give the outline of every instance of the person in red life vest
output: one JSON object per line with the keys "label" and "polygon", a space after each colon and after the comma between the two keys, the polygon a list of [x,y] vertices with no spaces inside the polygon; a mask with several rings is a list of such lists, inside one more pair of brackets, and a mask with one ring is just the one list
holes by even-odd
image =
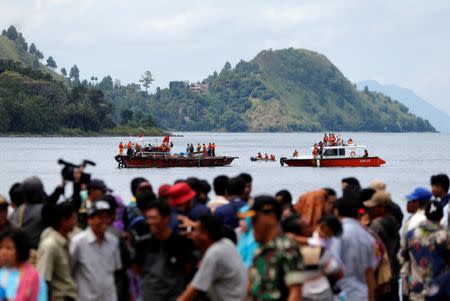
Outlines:
{"label": "person in red life vest", "polygon": [[162,145],[163,144],[165,146],[169,146],[169,138],[170,140],[169,136],[165,135],[167,136],[164,136]]}
{"label": "person in red life vest", "polygon": [[258,159],[262,159],[262,154],[259,152],[258,151],[257,157]]}
{"label": "person in red life vest", "polygon": [[203,144],[202,151],[202,155],[205,156],[207,155],[207,148],[205,144]]}
{"label": "person in red life vest", "polygon": [[266,160],[268,160],[269,159],[267,153],[265,153],[264,158]]}
{"label": "person in red life vest", "polygon": [[293,157],[298,157],[299,155],[298,151],[296,150],[294,150]]}
{"label": "person in red life vest", "polygon": [[215,156],[215,152],[216,146],[214,142],[213,142],[211,146],[212,154],[212,156]]}
{"label": "person in red life vest", "polygon": [[119,147],[119,155],[122,156],[123,154],[123,152],[124,146],[122,142],[120,142]]}
{"label": "person in red life vest", "polygon": [[212,156],[212,145],[213,144],[209,143],[207,149],[207,154],[208,156]]}
{"label": "person in red life vest", "polygon": [[275,157],[272,153],[270,156],[270,160],[275,161]]}

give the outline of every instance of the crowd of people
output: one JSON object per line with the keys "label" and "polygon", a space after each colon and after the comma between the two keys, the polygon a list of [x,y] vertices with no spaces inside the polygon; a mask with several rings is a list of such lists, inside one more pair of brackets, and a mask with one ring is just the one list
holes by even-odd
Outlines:
{"label": "crowd of people", "polygon": [[215,156],[216,145],[213,141],[213,143],[208,143],[208,145],[207,146],[204,142],[202,145],[199,143],[197,143],[197,145],[194,149],[194,145],[191,143],[192,144],[187,144],[186,149],[186,153],[189,155],[197,154],[201,154],[203,156]]}
{"label": "crowd of people", "polygon": [[[119,155],[122,156],[124,155],[124,150],[126,147],[126,155],[131,157],[132,156],[141,156],[145,152],[169,152],[173,148],[173,144],[170,140],[170,136],[164,136],[163,140],[160,145],[153,145],[150,143],[146,145],[135,142],[130,141],[125,144],[120,142],[118,147],[119,149]],[[142,140],[144,136],[140,135],[138,139]]]}
{"label": "crowd of people", "polygon": [[450,240],[448,224],[449,178],[446,174],[432,175],[429,187],[417,187],[405,196],[409,215],[406,219],[398,204],[392,200],[385,183],[376,179],[363,189],[356,178],[342,179],[342,191],[338,193],[329,187],[306,192],[295,201],[289,191],[281,190],[274,195],[252,196],[252,176],[244,173],[233,177],[222,175],[215,178],[211,186],[207,181],[194,178],[181,179],[156,188],[145,178],[133,178],[130,187],[133,197],[126,205],[119,195],[98,178],[83,183],[83,169],[73,170],[73,195],[66,200],[60,200],[64,193],[65,181],[48,196],[39,178],[33,176],[13,185],[9,192],[10,200],[0,196],[0,300],[32,301],[53,300],[61,301],[200,300],[398,300],[450,300]]}
{"label": "crowd of people", "polygon": [[344,146],[351,145],[354,143],[353,142],[352,138],[349,138],[345,144],[345,142],[338,134],[334,133],[329,133],[328,136],[325,132],[324,136],[323,141],[319,141],[321,142],[317,143],[323,146]]}

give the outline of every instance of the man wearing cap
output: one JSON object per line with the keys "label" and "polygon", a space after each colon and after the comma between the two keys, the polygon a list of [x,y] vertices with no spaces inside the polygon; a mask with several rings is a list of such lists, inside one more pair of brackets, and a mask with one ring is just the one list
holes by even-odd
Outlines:
{"label": "man wearing cap", "polygon": [[400,226],[397,223],[393,215],[389,211],[391,200],[390,194],[385,191],[381,190],[375,192],[371,198],[363,203],[365,207],[369,208],[369,212],[371,219],[370,229],[376,233],[383,243],[390,261],[391,271],[390,292],[377,292],[383,295],[384,298],[394,301],[395,300],[399,300],[399,287],[398,280],[399,282],[400,264],[396,256],[400,247],[400,238],[398,230]]}
{"label": "man wearing cap", "polygon": [[77,301],[116,301],[117,297],[114,279],[114,273],[121,268],[121,262],[118,241],[116,237],[108,232],[111,208],[107,201],[97,200],[92,205],[87,211],[89,228],[73,237],[70,246],[70,252],[72,260],[74,276],[77,284]]}
{"label": "man wearing cap", "polygon": [[[202,215],[206,214],[210,214],[209,208],[202,204],[195,202],[194,199],[197,193],[185,182],[180,182],[170,187],[168,194],[168,202],[171,207],[176,211],[175,215],[182,215],[186,216],[193,221],[197,221]],[[178,226],[178,222],[173,223],[173,219],[172,218],[171,227],[173,229]]]}
{"label": "man wearing cap", "polygon": [[86,200],[81,205],[78,216],[78,225],[81,229],[85,229],[87,226],[87,212],[92,204],[96,201],[102,198],[107,192],[111,192],[113,189],[108,188],[103,180],[99,179],[92,179],[88,185],[88,195]]}
{"label": "man wearing cap", "polygon": [[240,215],[241,218],[251,216],[255,239],[260,245],[254,256],[252,265],[249,271],[250,286],[249,295],[251,300],[301,300],[302,293],[301,289],[305,276],[302,271],[303,269],[303,259],[301,255],[297,244],[284,235],[281,230],[280,222],[282,210],[281,206],[272,196],[260,196],[255,198],[254,202],[249,211]]}
{"label": "man wearing cap", "polygon": [[[424,209],[426,205],[430,200],[432,196],[431,192],[425,188],[421,187],[417,187],[414,191],[404,197],[407,201],[407,211],[411,214],[407,221],[404,223],[403,228],[401,234],[401,249],[405,249],[405,244],[406,236],[409,231],[413,230],[419,226],[422,222],[426,221],[426,218]],[[408,279],[411,272],[411,266],[409,262],[402,259],[404,258],[400,256],[399,258],[402,265],[401,270],[402,286],[402,290],[403,300],[408,300],[409,292],[409,283]]]}

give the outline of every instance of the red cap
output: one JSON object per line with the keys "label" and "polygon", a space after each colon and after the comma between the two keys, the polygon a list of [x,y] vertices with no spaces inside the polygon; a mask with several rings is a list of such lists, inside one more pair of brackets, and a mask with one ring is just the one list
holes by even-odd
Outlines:
{"label": "red cap", "polygon": [[159,197],[167,197],[169,194],[170,189],[172,186],[168,184],[164,184],[159,187],[158,192]]}
{"label": "red cap", "polygon": [[174,206],[181,205],[189,201],[195,197],[196,196],[196,192],[185,182],[181,182],[174,185],[169,189],[168,194],[168,199],[169,205]]}

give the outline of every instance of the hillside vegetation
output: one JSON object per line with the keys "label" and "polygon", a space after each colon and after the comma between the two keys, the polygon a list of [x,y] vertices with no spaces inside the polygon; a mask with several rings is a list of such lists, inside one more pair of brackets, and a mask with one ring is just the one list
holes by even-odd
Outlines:
{"label": "hillside vegetation", "polygon": [[233,69],[228,62],[221,71],[206,78],[201,82],[208,85],[208,91],[195,91],[187,82],[172,82],[168,89],[157,89],[156,93],[149,97],[149,109],[158,125],[168,129],[183,130],[267,131],[321,131],[325,130],[348,131],[435,131],[428,122],[408,112],[408,108],[384,95],[366,90],[360,93],[325,56],[308,50],[290,48],[276,51],[267,50],[261,52],[249,62],[241,61]]}
{"label": "hillside vegetation", "polygon": [[61,75],[55,72],[57,65],[50,55],[45,66],[39,61],[43,59],[43,53],[33,44],[29,47],[22,35],[12,25],[8,30],[4,30],[0,39],[0,134],[12,134],[67,135],[97,135],[101,134],[116,135],[144,134],[149,135],[159,135],[163,132],[157,128],[150,114],[139,119],[121,119],[117,117],[116,108],[104,95],[100,89],[86,80],[80,80],[78,68],[74,65],[71,69],[68,78],[64,68]]}

